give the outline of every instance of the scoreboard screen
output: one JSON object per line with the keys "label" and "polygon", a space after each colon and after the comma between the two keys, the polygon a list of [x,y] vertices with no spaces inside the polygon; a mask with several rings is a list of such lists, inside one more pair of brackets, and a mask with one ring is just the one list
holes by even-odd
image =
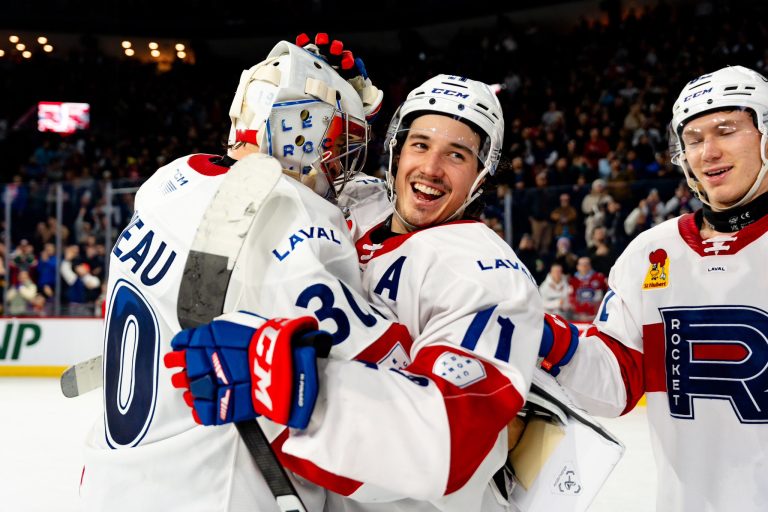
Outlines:
{"label": "scoreboard screen", "polygon": [[86,103],[58,102],[38,102],[38,130],[41,132],[54,132],[64,134],[71,134],[78,130],[84,130],[89,127],[90,115],[90,105]]}

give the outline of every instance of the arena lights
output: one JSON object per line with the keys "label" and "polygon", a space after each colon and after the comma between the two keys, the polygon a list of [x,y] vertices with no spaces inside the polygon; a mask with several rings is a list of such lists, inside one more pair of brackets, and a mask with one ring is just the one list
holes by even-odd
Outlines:
{"label": "arena lights", "polygon": [[126,40],[125,40],[121,42],[121,44],[122,48],[127,49],[131,48],[132,47],[132,43],[130,41]]}
{"label": "arena lights", "polygon": [[131,48],[126,48],[125,51],[125,55],[130,57],[134,55],[135,53],[135,51]]}
{"label": "arena lights", "polygon": [[157,50],[159,46],[158,43],[154,42],[149,42],[148,47],[152,50]]}
{"label": "arena lights", "polygon": [[37,42],[42,45],[46,45],[46,44],[48,41],[47,37],[43,36],[39,36],[37,39]]}
{"label": "arena lights", "polygon": [[181,43],[177,43],[175,46],[176,51],[179,52],[184,52],[185,48],[185,45]]}
{"label": "arena lights", "polygon": [[153,49],[150,53],[152,57],[157,58],[160,56],[160,51],[156,49]]}
{"label": "arena lights", "polygon": [[5,55],[5,51],[1,49],[0,50],[0,57],[3,57]]}
{"label": "arena lights", "polygon": [[178,51],[177,53],[177,57],[180,59],[184,59],[186,56],[186,52],[182,51]]}
{"label": "arena lights", "polygon": [[21,43],[17,43],[19,44],[16,44],[16,48],[18,51],[22,51],[26,49],[26,48],[25,44]]}
{"label": "arena lights", "polygon": [[24,51],[22,54],[22,56],[26,59],[27,59],[31,58],[32,54],[30,51]]}
{"label": "arena lights", "polygon": [[11,35],[9,38],[9,41],[14,44],[19,42],[19,37],[15,35]]}
{"label": "arena lights", "polygon": [[53,50],[53,46],[49,44],[47,44],[43,46],[43,50],[47,53],[51,53]]}

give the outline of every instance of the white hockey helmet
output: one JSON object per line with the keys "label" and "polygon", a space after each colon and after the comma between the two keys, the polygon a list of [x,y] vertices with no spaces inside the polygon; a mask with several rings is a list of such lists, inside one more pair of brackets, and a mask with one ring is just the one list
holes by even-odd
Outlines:
{"label": "white hockey helmet", "polygon": [[748,109],[752,113],[758,129],[762,136],[760,146],[762,165],[755,181],[747,193],[735,204],[728,209],[741,206],[751,201],[761,184],[768,170],[768,159],[766,153],[766,142],[768,142],[768,131],[765,126],[768,121],[768,80],[759,73],[742,66],[731,66],[699,77],[687,83],[673,106],[673,116],[669,132],[670,155],[672,163],[681,166],[685,174],[688,185],[702,202],[712,207],[701,184],[696,178],[685,158],[685,147],[681,137],[683,129],[690,120],[710,112],[730,109]]}
{"label": "white hockey helmet", "polygon": [[275,157],[281,162],[286,173],[301,181],[326,198],[332,198],[340,191],[346,181],[364,165],[369,134],[360,97],[353,87],[344,79],[321,57],[286,41],[282,41],[273,48],[266,60],[243,72],[229,112],[232,123],[228,143],[233,146],[245,143],[257,144],[262,152]]}
{"label": "white hockey helmet", "polygon": [[[459,217],[470,203],[482,193],[480,186],[486,174],[495,174],[499,161],[503,144],[504,124],[503,114],[498,98],[487,84],[463,77],[441,74],[430,79],[411,91],[404,102],[395,113],[388,127],[385,144],[390,153],[387,174],[387,183],[391,202],[395,199],[394,172],[392,168],[393,155],[399,138],[408,131],[410,123],[420,115],[435,114],[445,115],[459,121],[467,122],[474,130],[480,130],[481,146],[476,155],[481,165],[478,175],[461,207],[451,216],[450,220]],[[410,230],[415,228],[401,219]]]}

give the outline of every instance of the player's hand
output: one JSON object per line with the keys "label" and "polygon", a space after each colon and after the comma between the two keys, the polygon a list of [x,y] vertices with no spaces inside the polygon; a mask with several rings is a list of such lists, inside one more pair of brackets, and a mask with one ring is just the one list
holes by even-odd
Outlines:
{"label": "player's hand", "polygon": [[185,390],[184,399],[192,409],[195,420],[204,425],[218,425],[247,420],[263,415],[276,422],[296,428],[307,428],[319,390],[316,357],[327,357],[332,341],[330,334],[317,330],[317,321],[311,317],[266,320],[246,313],[231,313],[222,316],[210,323],[178,333],[171,342],[173,350],[164,357],[165,367],[182,369],[172,376],[172,386]]}
{"label": "player's hand", "polygon": [[578,328],[559,315],[544,314],[544,328],[538,356],[543,358],[540,364],[541,368],[548,372],[554,376],[558,375],[562,366],[566,365],[570,361],[578,346],[579,338]]}
{"label": "player's hand", "polygon": [[306,33],[299,34],[296,38],[296,45],[305,49],[323,58],[349,82],[357,92],[362,101],[366,120],[371,123],[379,112],[383,99],[383,92],[372,84],[362,59],[354,56],[352,52],[344,49],[343,43],[337,39],[331,41],[327,33],[316,33],[313,41]]}

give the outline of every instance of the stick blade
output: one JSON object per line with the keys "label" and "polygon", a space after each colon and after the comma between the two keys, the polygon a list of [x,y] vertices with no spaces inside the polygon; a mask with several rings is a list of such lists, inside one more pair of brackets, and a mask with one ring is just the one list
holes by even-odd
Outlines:
{"label": "stick blade", "polygon": [[60,384],[63,395],[68,398],[76,397],[98,388],[102,386],[103,379],[102,372],[102,356],[98,356],[93,358],[79,363],[66,369],[60,379]]}

